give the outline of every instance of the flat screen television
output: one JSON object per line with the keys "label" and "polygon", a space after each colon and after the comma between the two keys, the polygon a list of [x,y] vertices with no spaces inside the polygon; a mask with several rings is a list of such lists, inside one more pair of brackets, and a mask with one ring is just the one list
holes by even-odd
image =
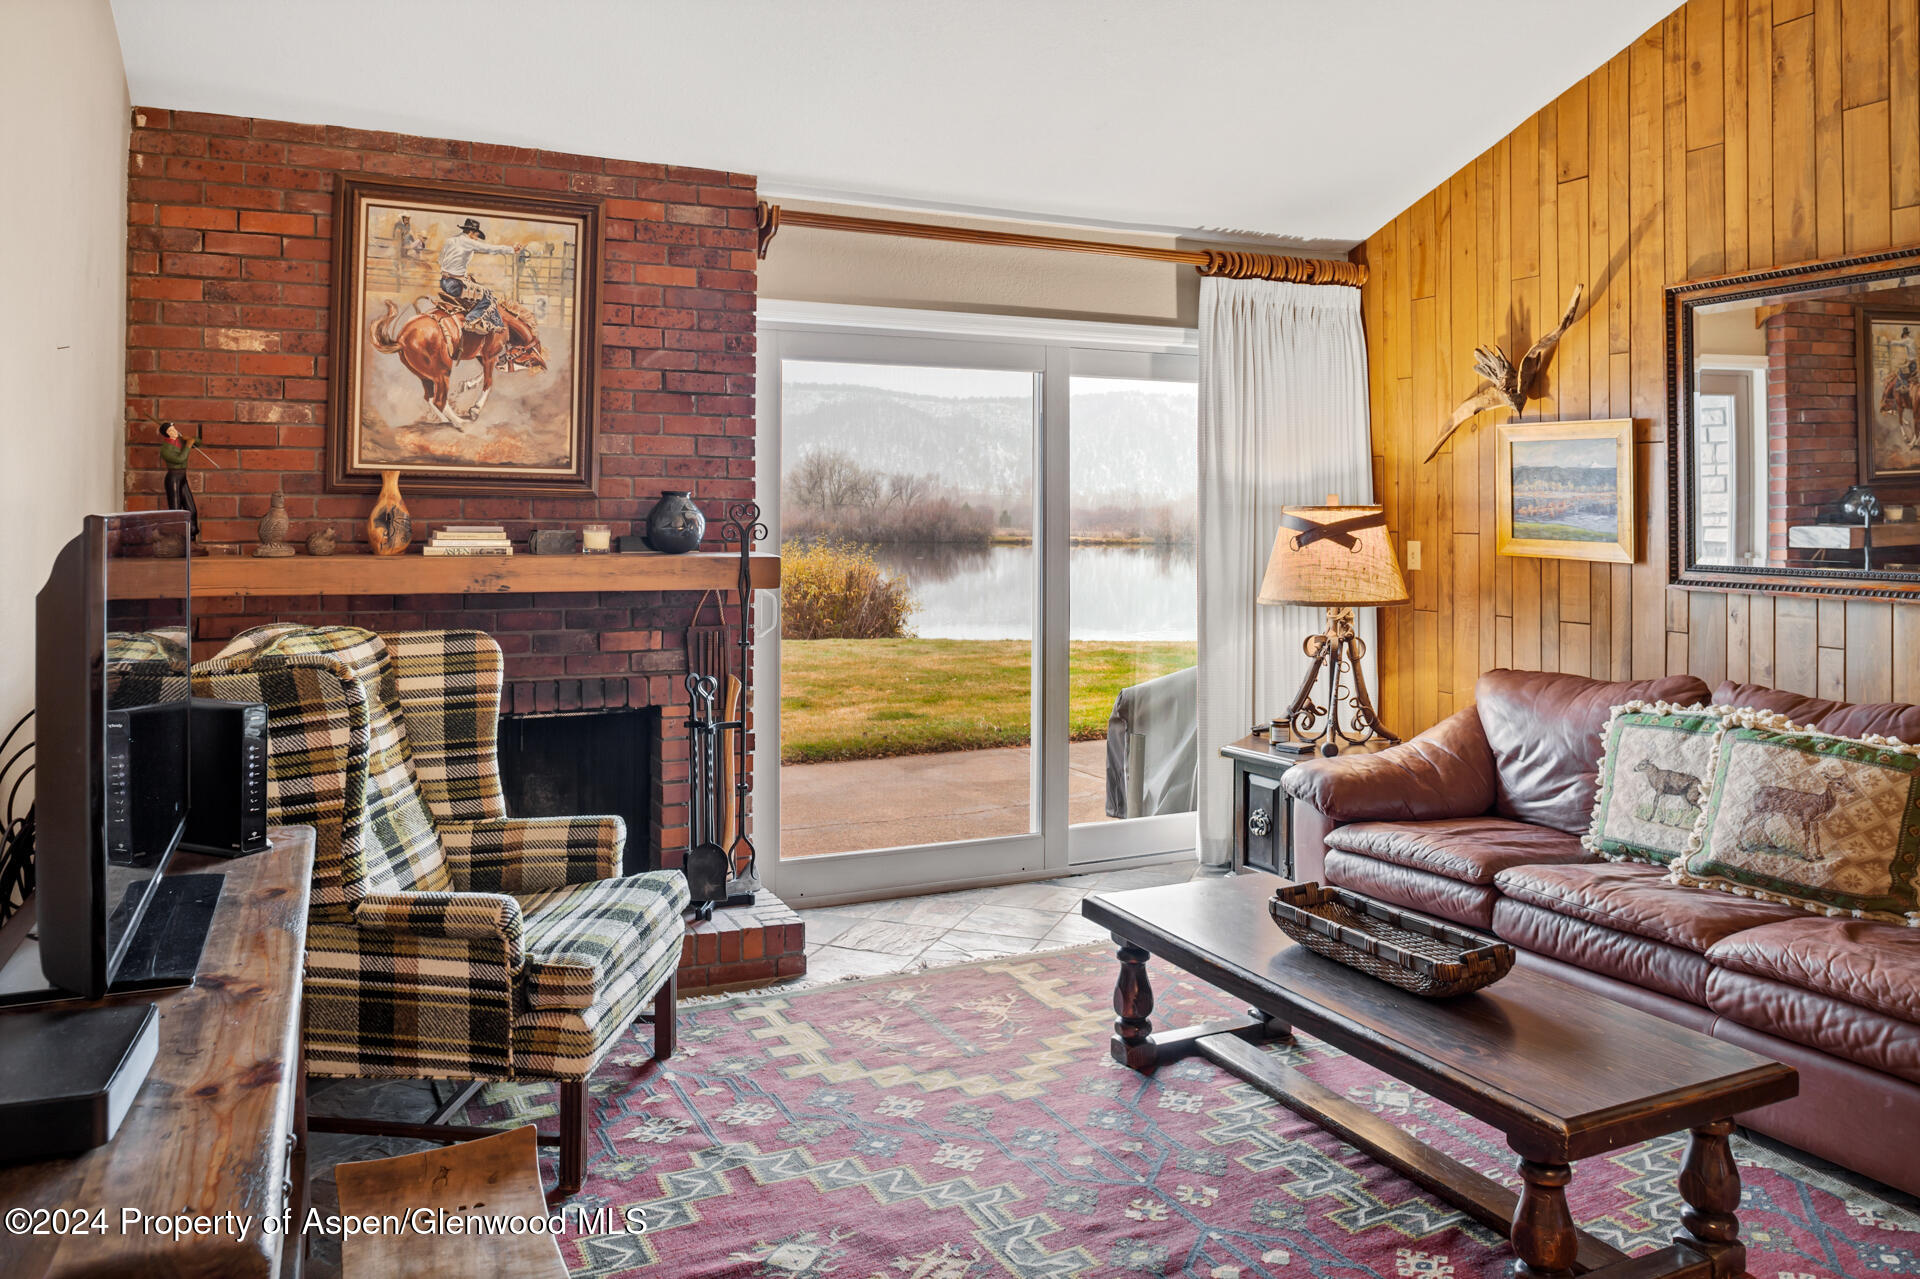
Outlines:
{"label": "flat screen television", "polygon": [[36,681],[36,893],[40,963],[47,982],[71,995],[99,999],[113,983],[184,830],[189,804],[191,615],[188,515],[169,511],[87,516],[82,531],[61,549],[37,598]]}

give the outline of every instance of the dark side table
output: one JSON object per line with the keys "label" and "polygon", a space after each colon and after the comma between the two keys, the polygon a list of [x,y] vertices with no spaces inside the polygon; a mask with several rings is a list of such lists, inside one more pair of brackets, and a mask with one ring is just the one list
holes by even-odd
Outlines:
{"label": "dark side table", "polygon": [[[1291,766],[1320,756],[1272,751],[1265,734],[1253,734],[1220,748],[1220,754],[1233,763],[1233,847],[1235,868],[1260,870],[1291,879],[1294,873],[1292,798],[1281,789],[1280,778]],[[1344,746],[1340,755],[1371,753],[1388,745],[1385,741],[1358,747]]]}

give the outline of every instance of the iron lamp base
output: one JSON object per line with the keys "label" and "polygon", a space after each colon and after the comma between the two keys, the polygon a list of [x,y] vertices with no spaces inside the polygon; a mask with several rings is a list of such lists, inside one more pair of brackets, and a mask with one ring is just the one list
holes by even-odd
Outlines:
{"label": "iron lamp base", "polygon": [[[1360,746],[1379,741],[1395,745],[1401,740],[1382,727],[1366,687],[1360,663],[1366,652],[1365,642],[1353,631],[1354,613],[1352,607],[1328,607],[1326,632],[1309,636],[1303,643],[1303,650],[1313,661],[1286,713],[1275,718],[1273,745],[1279,748],[1278,731],[1284,726],[1294,741],[1326,757],[1336,756],[1345,745]],[[1325,672],[1324,704],[1315,700],[1316,686]]]}

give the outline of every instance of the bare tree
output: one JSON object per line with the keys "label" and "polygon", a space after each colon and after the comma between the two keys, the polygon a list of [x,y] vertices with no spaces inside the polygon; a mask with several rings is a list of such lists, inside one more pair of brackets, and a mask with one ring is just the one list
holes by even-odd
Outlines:
{"label": "bare tree", "polygon": [[932,494],[932,480],[929,476],[894,473],[886,476],[881,504],[883,509],[889,511],[909,511],[925,502]]}
{"label": "bare tree", "polygon": [[838,450],[815,449],[805,453],[787,476],[787,493],[796,506],[830,512],[872,506],[877,496],[879,479],[846,453]]}

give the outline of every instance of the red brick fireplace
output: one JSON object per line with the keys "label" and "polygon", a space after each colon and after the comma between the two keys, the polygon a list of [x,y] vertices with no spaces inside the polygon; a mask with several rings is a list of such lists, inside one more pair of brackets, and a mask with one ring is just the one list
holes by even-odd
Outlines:
{"label": "red brick fireplace", "polygon": [[[323,125],[135,108],[129,162],[126,502],[131,510],[158,507],[163,487],[156,420],[172,420],[197,437],[210,462],[193,470],[205,544],[216,553],[247,555],[273,492],[283,491],[296,544],[321,525],[337,532],[342,557],[363,551],[372,494],[327,492],[324,453],[328,409],[331,217],[339,174],[443,181],[601,197],[606,231],[599,295],[602,341],[598,383],[598,479],[591,497],[408,496],[416,530],[455,520],[501,522],[517,540],[538,528],[608,523],[616,536],[636,529],[662,489],[691,489],[708,517],[708,549],[718,551],[727,504],[754,499],[755,179],[748,175]],[[204,656],[238,631],[265,620],[348,621],[377,630],[468,627],[494,634],[507,656],[507,712],[539,715],[657,706],[651,829],[634,832],[658,865],[679,866],[689,820],[684,633],[704,595],[697,589],[434,592],[382,589],[383,561],[367,560],[350,593],[287,594],[310,558],[268,563],[281,582],[273,591],[197,600],[196,649]],[[723,916],[688,939],[689,986],[752,980],[801,969],[799,923],[780,907],[760,927],[746,915]]]}

